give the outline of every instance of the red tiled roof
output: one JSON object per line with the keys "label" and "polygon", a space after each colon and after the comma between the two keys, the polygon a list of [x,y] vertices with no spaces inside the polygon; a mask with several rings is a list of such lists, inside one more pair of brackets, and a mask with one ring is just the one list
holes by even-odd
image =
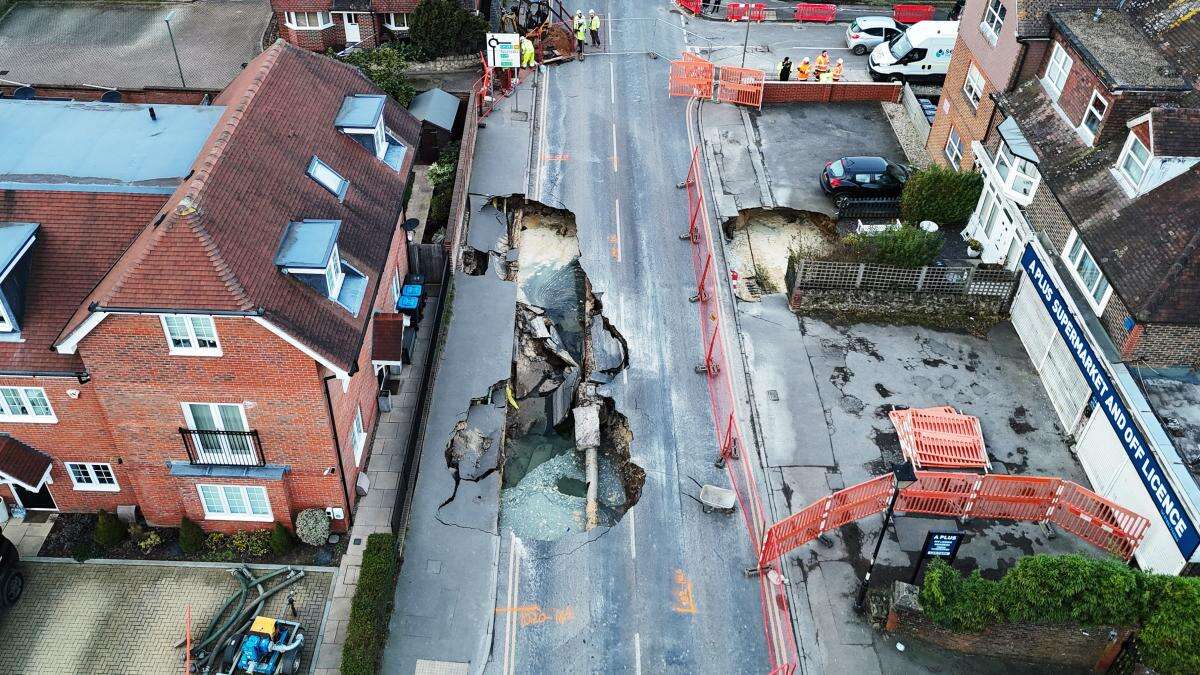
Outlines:
{"label": "red tiled roof", "polygon": [[1200,108],[1178,108],[1156,107],[1151,109],[1152,150],[1155,155],[1171,157],[1200,157]]}
{"label": "red tiled roof", "polygon": [[57,335],[96,284],[120,257],[133,239],[155,216],[168,198],[164,195],[113,193],[104,194],[61,191],[0,190],[0,221],[33,222],[39,225],[34,246],[27,255],[32,256],[21,334],[23,342],[0,342],[0,372],[82,372],[84,368],[78,354],[59,354],[51,349]]}
{"label": "red tiled roof", "polygon": [[42,478],[52,463],[52,457],[29,446],[6,434],[0,434],[0,472],[30,487],[35,488],[39,487]]}
{"label": "red tiled roof", "polygon": [[[194,173],[168,201],[168,215],[160,225],[147,227],[77,311],[63,337],[86,317],[91,301],[103,306],[247,311],[262,316],[342,369],[354,371],[378,285],[401,214],[401,203],[419,135],[419,122],[389,98],[385,111],[386,124],[410,148],[398,173],[332,125],[346,95],[382,93],[355,68],[279,41],[252,62],[213,103],[228,107],[193,166]],[[341,219],[338,246],[343,259],[367,277],[366,294],[357,316],[302,283],[279,272],[272,261],[287,223],[303,219]],[[350,182],[343,203],[305,174],[314,154]]]}
{"label": "red tiled roof", "polygon": [[403,349],[404,314],[381,313],[376,315],[372,330],[372,360],[377,361],[401,362]]}

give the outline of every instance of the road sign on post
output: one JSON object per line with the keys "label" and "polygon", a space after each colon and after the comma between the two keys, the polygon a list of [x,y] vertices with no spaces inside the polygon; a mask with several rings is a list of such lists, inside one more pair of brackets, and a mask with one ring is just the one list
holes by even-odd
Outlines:
{"label": "road sign on post", "polygon": [[486,37],[486,52],[488,65],[493,68],[520,68],[520,35],[513,33],[488,33]]}
{"label": "road sign on post", "polygon": [[927,535],[921,551],[920,557],[914,570],[910,583],[915,584],[923,563],[929,558],[941,558],[951,565],[955,560],[965,534],[961,532],[941,532],[929,531]]}

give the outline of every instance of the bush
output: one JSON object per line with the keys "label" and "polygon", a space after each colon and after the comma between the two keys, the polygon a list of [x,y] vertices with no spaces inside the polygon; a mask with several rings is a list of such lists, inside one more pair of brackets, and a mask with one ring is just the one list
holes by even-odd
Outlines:
{"label": "bush", "polygon": [[395,535],[385,533],[369,534],[363,555],[362,564],[357,586],[351,605],[349,622],[342,653],[341,672],[345,675],[372,675],[376,673],[384,642],[380,636],[386,636],[397,572]]}
{"label": "bush", "polygon": [[78,562],[83,562],[95,556],[95,544],[90,540],[79,540],[72,545],[70,551],[72,558]]}
{"label": "bush", "polygon": [[136,540],[136,546],[144,553],[148,553],[156,547],[162,544],[163,540],[161,536],[158,532],[152,531],[137,539]]}
{"label": "bush", "polygon": [[179,544],[182,551],[186,553],[192,554],[200,552],[204,548],[205,542],[205,535],[202,529],[195,523],[184,516],[179,529]]}
{"label": "bush", "polygon": [[1200,653],[1194,647],[1200,643],[1200,578],[1151,574],[1130,568],[1116,561],[1077,555],[1052,556],[1040,555],[1025,557],[998,582],[982,579],[977,571],[967,578],[938,559],[929,564],[919,598],[923,611],[935,624],[960,632],[979,632],[996,623],[1019,622],[1043,624],[1072,623],[1084,626],[1142,626],[1137,641],[1142,662],[1162,675],[1200,673]]}
{"label": "bush", "polygon": [[366,77],[387,94],[395,99],[403,106],[408,107],[417,91],[409,82],[406,75],[408,64],[401,51],[389,43],[382,46],[369,49],[358,50],[337,58],[360,69]]}
{"label": "bush", "polygon": [[294,546],[294,535],[283,524],[277,521],[271,533],[270,542],[270,548],[274,555],[278,557],[283,556],[291,550]]}
{"label": "bush", "polygon": [[930,220],[942,226],[960,226],[967,222],[976,205],[982,189],[982,177],[977,172],[960,172],[934,165],[910,175],[901,195],[901,211],[902,219],[909,222],[918,223],[924,220]]}
{"label": "bush", "polygon": [[273,530],[248,530],[238,531],[229,536],[227,543],[227,548],[240,557],[265,557],[271,550],[271,542]]}
{"label": "bush", "polygon": [[303,542],[311,546],[323,546],[327,541],[330,534],[331,519],[323,509],[317,508],[311,508],[303,511],[297,516],[295,524],[295,531],[298,538]]}
{"label": "bush", "polygon": [[103,510],[99,510],[97,524],[93,536],[93,541],[100,551],[114,547],[123,541],[127,535],[127,524],[122,521],[115,515]]}
{"label": "bush", "polygon": [[941,252],[944,240],[943,236],[936,232],[927,232],[913,225],[905,225],[901,227],[870,234],[852,234],[843,238],[843,243],[851,249],[859,260],[876,264],[908,268],[917,268],[932,264]]}
{"label": "bush", "polygon": [[471,54],[482,51],[489,24],[485,19],[462,8],[458,3],[451,0],[423,0],[411,14],[409,36],[414,49],[430,58],[452,55]]}

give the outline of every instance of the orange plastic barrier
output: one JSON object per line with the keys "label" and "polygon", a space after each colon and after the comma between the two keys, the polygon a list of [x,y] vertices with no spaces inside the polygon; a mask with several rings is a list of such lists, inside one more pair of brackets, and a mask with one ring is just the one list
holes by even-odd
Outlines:
{"label": "orange plastic barrier", "polygon": [[1147,519],[1130,510],[1120,506],[1075,483],[1067,482],[1050,520],[1064,529],[1097,546],[1127,560],[1131,558],[1144,536],[1149,524]]}
{"label": "orange plastic barrier", "polygon": [[761,70],[728,66],[721,66],[718,78],[716,97],[718,101],[761,108],[765,78],[765,73]]}
{"label": "orange plastic barrier", "polygon": [[972,500],[967,504],[963,514],[963,518],[975,518],[1040,522],[1049,518],[1057,496],[1064,482],[1060,478],[1028,476],[1000,475],[987,475],[979,478],[978,487]]}
{"label": "orange plastic barrier", "polygon": [[912,459],[916,468],[938,467],[949,468],[990,469],[980,425],[977,417],[962,414],[950,407],[896,410],[889,412],[889,417],[897,430],[902,451],[908,457]]}
{"label": "orange plastic barrier", "polygon": [[891,474],[886,474],[851,487],[843,489],[815,502],[801,511],[772,525],[767,531],[759,561],[759,567],[769,564],[788,552],[816,538],[824,532],[850,522],[885,510],[895,481]]}
{"label": "orange plastic barrier", "polygon": [[837,6],[833,4],[800,3],[796,5],[795,21],[800,22],[804,22],[808,21],[830,23],[836,20]]}
{"label": "orange plastic barrier", "polygon": [[701,15],[701,0],[677,0],[680,7],[696,15]]}
{"label": "orange plastic barrier", "polygon": [[683,59],[670,62],[669,81],[669,95],[693,98],[711,98],[715,72],[715,66],[709,61],[690,53],[684,53]]}
{"label": "orange plastic barrier", "polygon": [[750,6],[748,17],[751,22],[761,22],[765,21],[766,15],[766,7],[764,3],[755,3]]}
{"label": "orange plastic barrier", "polygon": [[919,471],[917,475],[917,482],[900,492],[896,506],[898,512],[927,514],[950,517],[961,517],[976,488],[979,476],[968,474]]}
{"label": "orange plastic barrier", "polygon": [[921,21],[932,20],[934,17],[935,9],[934,5],[909,4],[899,4],[893,6],[893,16],[894,20],[900,23],[911,24]]}
{"label": "orange plastic barrier", "polygon": [[747,3],[729,3],[726,7],[726,19],[733,22],[741,21],[747,17],[749,7]]}

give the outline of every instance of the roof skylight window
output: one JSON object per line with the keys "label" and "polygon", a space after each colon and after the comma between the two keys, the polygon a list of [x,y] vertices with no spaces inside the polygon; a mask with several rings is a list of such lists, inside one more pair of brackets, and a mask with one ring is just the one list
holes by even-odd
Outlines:
{"label": "roof skylight window", "polygon": [[314,155],[307,169],[307,174],[315,180],[323,187],[336,196],[339,202],[343,200],[349,183],[339,174],[328,165]]}

